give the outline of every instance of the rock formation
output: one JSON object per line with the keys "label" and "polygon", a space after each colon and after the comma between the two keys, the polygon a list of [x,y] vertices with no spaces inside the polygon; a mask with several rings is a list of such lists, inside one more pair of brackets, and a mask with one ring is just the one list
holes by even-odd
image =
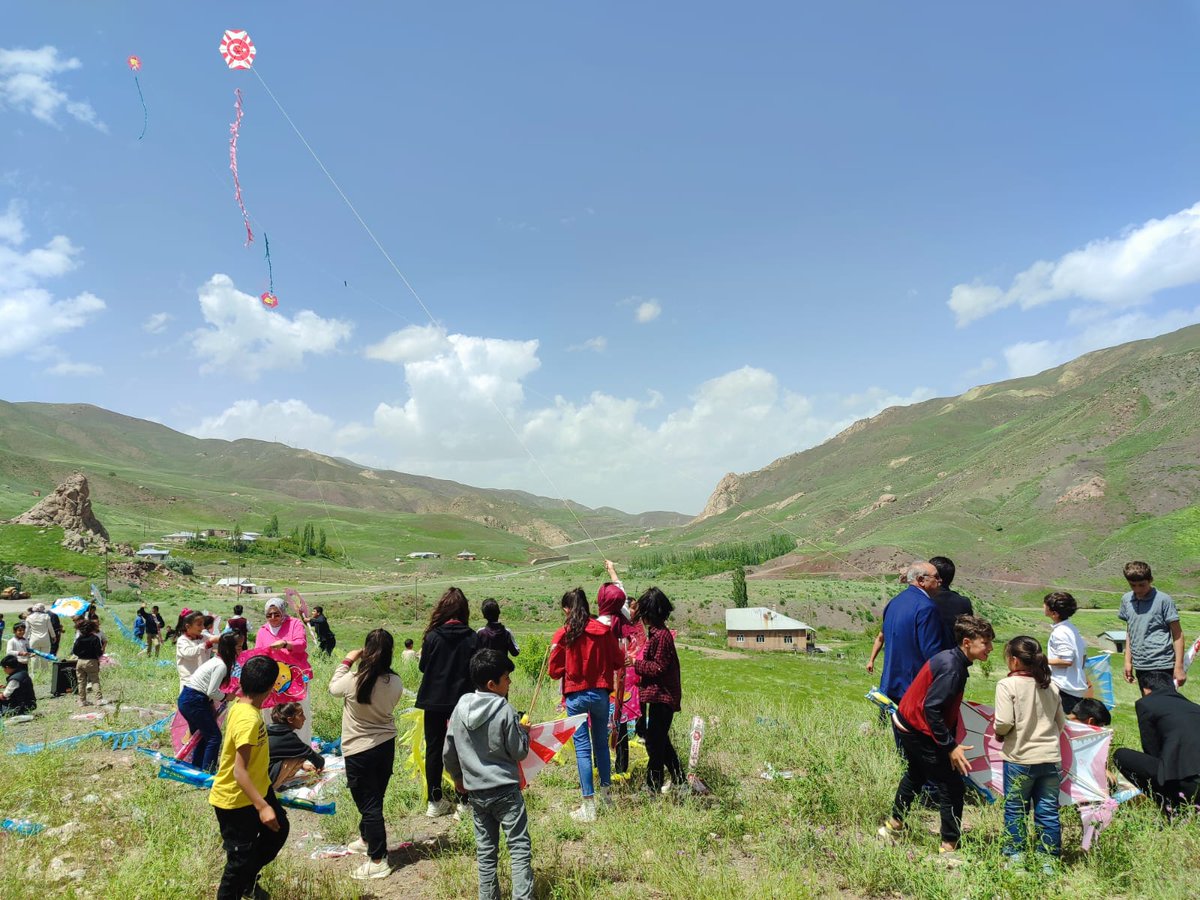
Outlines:
{"label": "rock formation", "polygon": [[42,526],[61,526],[64,530],[63,546],[80,553],[92,545],[103,550],[109,543],[109,534],[93,512],[87,478],[83,473],[77,472],[64,481],[53,493],[43,498],[27,512],[11,520],[11,524],[20,524]]}
{"label": "rock formation", "polygon": [[728,473],[720,481],[710,496],[702,513],[691,521],[695,523],[713,516],[719,515],[737,504],[740,485],[739,476],[734,473]]}

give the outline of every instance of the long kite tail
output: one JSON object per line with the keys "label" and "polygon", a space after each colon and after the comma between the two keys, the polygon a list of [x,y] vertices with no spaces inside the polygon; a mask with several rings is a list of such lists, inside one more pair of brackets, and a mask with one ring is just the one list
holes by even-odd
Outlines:
{"label": "long kite tail", "polygon": [[140,101],[143,108],[144,117],[143,128],[138,140],[142,140],[146,132],[148,124],[148,111],[137,75],[134,74],[135,85],[136,85]]}
{"label": "long kite tail", "polygon": [[254,239],[247,210],[243,200],[238,171],[237,148],[238,139],[240,134],[240,126],[243,116],[242,97],[240,89],[235,89],[235,120],[230,126],[230,169],[232,173],[235,187],[235,198],[242,213],[247,236],[246,245],[252,243]]}

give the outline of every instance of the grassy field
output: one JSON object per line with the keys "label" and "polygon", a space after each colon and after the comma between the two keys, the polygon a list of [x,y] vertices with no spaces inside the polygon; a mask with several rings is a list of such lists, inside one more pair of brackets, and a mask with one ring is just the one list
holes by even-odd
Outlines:
{"label": "grassy field", "polygon": [[[1200,825],[1191,821],[1165,830],[1155,811],[1137,803],[1124,807],[1090,854],[1081,854],[1078,813],[1064,810],[1066,854],[1062,873],[1053,877],[1003,869],[999,850],[1002,813],[995,807],[968,807],[961,866],[937,858],[936,813],[915,812],[911,838],[897,849],[878,845],[872,835],[887,809],[901,768],[863,693],[874,680],[863,670],[869,642],[861,632],[839,631],[834,653],[819,657],[724,652],[709,623],[729,586],[725,582],[663,582],[678,602],[685,719],[698,713],[709,722],[699,770],[715,795],[678,802],[624,790],[614,810],[586,829],[567,816],[579,793],[573,761],[548,769],[528,790],[539,897],[995,897],[1040,898],[1051,892],[1083,897],[1177,897],[1191,894],[1191,873],[1200,861]],[[0,731],[0,809],[5,817],[27,817],[54,830],[29,839],[0,831],[0,853],[8,861],[5,897],[194,897],[212,894],[224,858],[204,792],[155,778],[155,765],[139,753],[106,750],[97,741],[72,750],[10,756],[15,744],[50,740],[97,726],[69,718],[78,711],[71,698],[42,701],[37,720]],[[385,881],[362,885],[348,879],[348,860],[311,861],[308,856],[316,845],[344,843],[355,835],[357,820],[348,793],[337,792],[338,814],[326,818],[292,810],[290,846],[268,872],[267,885],[276,897],[464,897],[475,891],[473,841],[469,825],[422,817],[423,795],[417,782],[398,773],[390,787],[385,810],[393,838],[415,842],[392,857],[401,870]],[[173,703],[178,686],[173,667],[138,658],[109,620],[113,612],[130,622],[134,604],[114,604],[103,617],[119,667],[103,669],[105,695],[122,704],[100,727],[115,730],[144,725]],[[483,596],[501,597],[507,620],[529,650],[559,623],[556,599],[565,587],[580,583],[592,591],[599,579],[591,566],[575,566],[505,579],[463,583],[476,609]],[[385,624],[398,637],[419,638],[431,595],[422,585],[418,596],[400,591],[311,594],[310,602],[324,602],[342,650],[359,645],[367,629]],[[871,599],[874,584],[783,582],[777,586],[781,603],[845,604],[855,596]],[[337,735],[341,711],[324,690],[333,664],[316,660],[314,727],[319,736]],[[1049,626],[1036,609],[1011,609],[997,616],[1002,639],[1024,630],[1044,638]],[[1131,688],[1119,683],[1115,745],[1137,745]],[[967,697],[990,703],[1002,661],[988,678],[976,671]],[[1081,628],[1090,636],[1116,623],[1112,610],[1081,612]],[[533,680],[523,666],[517,673],[511,699],[522,709],[532,698]],[[551,718],[556,698],[544,691],[534,719]],[[209,607],[225,614],[232,599],[209,593]],[[769,766],[797,777],[767,781],[759,775]],[[678,749],[686,754],[684,721],[673,735]],[[177,608],[165,591],[154,595],[169,613]],[[1200,629],[1200,615],[1185,616],[1188,634]],[[418,675],[405,670],[405,686],[415,690]]]}

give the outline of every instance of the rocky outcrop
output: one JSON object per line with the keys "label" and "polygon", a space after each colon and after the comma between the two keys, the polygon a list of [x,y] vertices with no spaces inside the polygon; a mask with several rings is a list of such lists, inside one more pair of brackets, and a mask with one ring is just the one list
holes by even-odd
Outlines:
{"label": "rocky outcrop", "polygon": [[741,485],[739,476],[732,472],[725,475],[718,484],[710,496],[702,513],[694,519],[693,523],[702,521],[708,518],[722,514],[737,504],[739,489]]}
{"label": "rocky outcrop", "polygon": [[1108,482],[1101,476],[1095,475],[1083,483],[1073,487],[1057,498],[1056,503],[1069,503],[1104,498]]}
{"label": "rocky outcrop", "polygon": [[93,512],[87,478],[83,473],[76,472],[27,512],[11,520],[11,524],[35,525],[45,527],[59,526],[64,529],[63,547],[81,553],[90,547],[105,549],[110,539],[106,529]]}

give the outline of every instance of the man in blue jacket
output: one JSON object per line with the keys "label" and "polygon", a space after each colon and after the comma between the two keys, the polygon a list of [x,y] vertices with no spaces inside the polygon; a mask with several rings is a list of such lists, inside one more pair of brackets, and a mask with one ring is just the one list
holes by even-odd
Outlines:
{"label": "man in blue jacket", "polygon": [[906,574],[907,588],[888,603],[883,612],[882,633],[884,640],[884,662],[880,690],[896,703],[902,698],[925,663],[938,653],[952,646],[943,628],[940,612],[932,597],[937,593],[940,583],[936,568],[930,562],[916,561],[911,564]]}

